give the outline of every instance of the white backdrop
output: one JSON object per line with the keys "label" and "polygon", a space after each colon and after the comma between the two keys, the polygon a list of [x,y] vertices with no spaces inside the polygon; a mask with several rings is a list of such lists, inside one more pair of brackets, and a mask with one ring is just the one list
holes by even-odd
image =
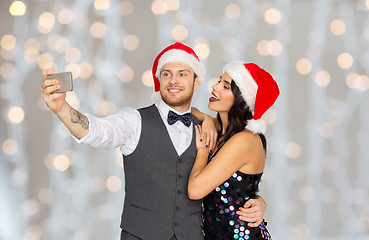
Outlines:
{"label": "white backdrop", "polygon": [[[42,69],[54,68],[58,71],[73,71],[75,92],[68,93],[68,101],[82,112],[99,116],[110,115],[126,105],[137,108],[151,104],[152,80],[149,72],[156,54],[169,44],[179,40],[193,47],[207,68],[206,81],[218,77],[224,64],[233,60],[255,62],[273,74],[279,85],[281,94],[275,105],[266,115],[268,148],[267,163],[260,192],[268,204],[266,215],[269,230],[274,239],[369,239],[369,155],[367,150],[369,142],[369,0],[258,0],[221,1],[201,0],[161,0],[151,1],[115,0],[75,1],[47,0],[17,1],[2,0],[0,4],[0,160],[0,239],[8,240],[29,239],[77,240],[118,239],[120,232],[119,226],[124,194],[122,158],[118,150],[96,150],[76,144],[55,116],[47,110],[39,94]],[[206,83],[198,89],[193,102],[195,106],[213,115],[206,107],[209,94]]]}

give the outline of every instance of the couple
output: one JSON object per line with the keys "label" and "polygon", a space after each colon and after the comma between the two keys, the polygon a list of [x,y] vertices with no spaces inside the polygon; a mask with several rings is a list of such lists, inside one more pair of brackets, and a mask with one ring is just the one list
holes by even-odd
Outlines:
{"label": "couple", "polygon": [[[266,129],[259,117],[275,102],[280,91],[272,77],[257,65],[234,62],[227,65],[218,83],[213,86],[212,96],[209,100],[209,108],[218,112],[217,120],[191,107],[193,93],[203,80],[205,71],[196,54],[190,47],[180,43],[176,43],[167,47],[156,57],[152,70],[155,88],[154,105],[140,109],[125,108],[119,113],[103,118],[82,115],[65,101],[65,93],[51,93],[60,88],[58,80],[49,80],[45,78],[54,72],[49,70],[43,74],[43,82],[40,88],[41,95],[50,109],[54,112],[70,131],[77,141],[95,147],[112,149],[119,146],[123,155],[125,178],[125,197],[121,225],[121,239],[195,240],[208,239],[271,239],[262,221],[266,203],[257,194],[258,186],[265,163],[265,138],[261,133]],[[214,143],[215,135],[211,128],[215,128],[219,135]],[[201,216],[203,202],[203,215]],[[198,124],[202,121],[202,127]]]}

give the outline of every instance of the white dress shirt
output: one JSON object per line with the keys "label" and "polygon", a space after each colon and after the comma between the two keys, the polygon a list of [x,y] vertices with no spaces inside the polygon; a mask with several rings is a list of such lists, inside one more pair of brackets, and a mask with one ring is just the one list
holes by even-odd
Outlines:
{"label": "white dress shirt", "polygon": [[[142,125],[141,127],[142,118],[137,109],[127,107],[122,109],[119,113],[107,117],[101,118],[92,116],[88,116],[89,126],[89,131],[87,135],[81,139],[73,138],[79,143],[86,144],[94,148],[111,149],[119,147],[123,155],[130,155],[136,148],[140,138]],[[162,99],[159,102],[155,104],[166,127],[172,142],[178,154],[181,155],[189,146],[191,144],[193,132],[193,122],[188,128],[180,121],[175,122],[172,126],[168,124],[167,119],[169,110],[171,110],[178,114],[184,114],[190,112],[190,108],[185,112],[181,113],[171,108]]]}

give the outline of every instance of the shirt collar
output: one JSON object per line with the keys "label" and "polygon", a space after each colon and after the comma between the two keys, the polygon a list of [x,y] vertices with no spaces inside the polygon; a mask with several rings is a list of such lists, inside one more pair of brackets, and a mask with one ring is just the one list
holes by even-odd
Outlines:
{"label": "shirt collar", "polygon": [[167,119],[167,118],[169,111],[170,110],[171,110],[176,113],[180,115],[182,115],[186,113],[190,113],[191,112],[191,108],[190,107],[187,111],[183,112],[179,112],[175,110],[169,106],[161,99],[159,102],[155,103],[156,106],[163,116]]}

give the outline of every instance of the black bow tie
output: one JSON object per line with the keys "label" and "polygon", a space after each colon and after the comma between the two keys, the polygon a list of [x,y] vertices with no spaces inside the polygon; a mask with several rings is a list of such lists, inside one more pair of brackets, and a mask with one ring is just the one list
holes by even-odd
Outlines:
{"label": "black bow tie", "polygon": [[191,113],[187,113],[182,115],[179,115],[174,112],[170,110],[168,114],[168,116],[167,120],[169,125],[171,125],[178,121],[179,119],[185,126],[189,127],[191,125],[192,119],[192,115]]}

